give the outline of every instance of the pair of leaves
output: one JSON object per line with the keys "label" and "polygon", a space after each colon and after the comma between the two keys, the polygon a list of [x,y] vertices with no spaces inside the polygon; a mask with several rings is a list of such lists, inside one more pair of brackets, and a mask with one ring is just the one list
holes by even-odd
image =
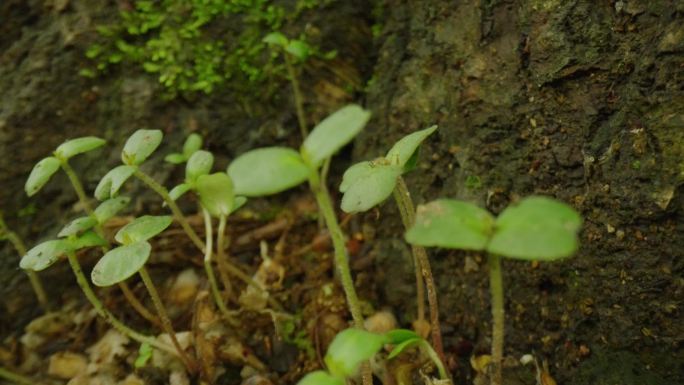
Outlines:
{"label": "pair of leaves", "polygon": [[582,221],[578,213],[571,206],[547,197],[531,196],[505,209],[496,219],[487,211],[467,202],[443,199],[419,206],[414,226],[406,234],[407,242],[418,245],[473,250],[484,250],[491,253],[515,259],[552,261],[572,255],[578,248],[577,233],[581,226]]}
{"label": "pair of leaves", "polygon": [[103,146],[106,142],[102,139],[95,137],[83,137],[70,140],[58,146],[51,157],[44,158],[35,165],[30,174],[25,184],[25,191],[28,196],[32,196],[40,190],[60,168],[61,162],[65,162],[72,157],[81,153],[87,152]]}
{"label": "pair of leaves", "polygon": [[183,148],[181,153],[173,153],[169,154],[165,157],[165,161],[174,164],[180,164],[186,162],[197,151],[202,147],[202,137],[195,133],[191,133],[186,139],[184,143]]}
{"label": "pair of leaves", "polygon": [[353,139],[361,130],[370,118],[370,113],[357,105],[348,105],[330,115],[316,126],[305,140],[299,153],[292,149],[280,147],[272,147],[253,150],[241,155],[230,164],[227,171],[235,185],[235,193],[239,195],[252,196],[260,196],[269,195],[284,191],[297,185],[307,180],[309,175],[320,167],[324,161]]}
{"label": "pair of leaves", "polygon": [[172,223],[172,218],[168,216],[142,216],[134,220],[119,230],[115,236],[115,240],[123,245],[106,253],[98,262],[91,272],[91,280],[95,285],[103,287],[110,286],[125,280],[140,270],[148,260],[151,252],[151,245],[147,241],[163,231]]}
{"label": "pair of leaves", "polygon": [[174,187],[169,193],[170,197],[174,200],[176,200],[189,191],[197,188],[197,180],[202,176],[206,176],[210,172],[214,162],[214,157],[210,152],[202,150],[197,150],[191,155],[187,161],[185,182]]}
{"label": "pair of leaves", "polygon": [[394,144],[386,156],[372,161],[360,162],[350,167],[344,174],[340,189],[343,194],[341,205],[342,210],[348,213],[352,213],[366,211],[382,202],[391,195],[396,185],[397,179],[400,175],[412,169],[415,165],[419,145],[436,130],[438,126],[434,126],[415,132],[404,137]]}
{"label": "pair of leaves", "polygon": [[311,47],[304,41],[295,39],[289,40],[286,36],[279,32],[272,32],[265,36],[262,41],[268,44],[282,48],[286,52],[293,56],[300,61],[305,61],[311,54]]}

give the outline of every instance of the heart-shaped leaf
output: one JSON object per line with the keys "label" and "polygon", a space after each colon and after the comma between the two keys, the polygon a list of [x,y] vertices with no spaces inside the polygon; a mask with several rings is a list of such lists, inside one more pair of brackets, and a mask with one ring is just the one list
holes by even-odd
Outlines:
{"label": "heart-shaped leaf", "polygon": [[36,193],[48,182],[51,177],[60,167],[60,161],[54,157],[47,157],[38,162],[33,168],[25,184],[25,191],[28,196],[32,196]]}
{"label": "heart-shaped leaf", "polygon": [[581,226],[581,218],[575,210],[566,204],[547,197],[533,196],[524,199],[516,205],[511,205],[500,214],[495,223],[495,231],[487,250],[492,253],[511,258],[527,260],[554,260],[570,256],[578,249],[577,233]]}
{"label": "heart-shaped leaf", "polygon": [[262,39],[262,41],[268,44],[278,46],[284,48],[287,46],[289,40],[282,33],[278,32],[271,32]]}
{"label": "heart-shaped leaf", "polygon": [[403,167],[409,161],[423,141],[437,129],[436,124],[426,129],[421,130],[408,135],[397,141],[387,154],[386,157],[391,163]]}
{"label": "heart-shaped leaf", "polygon": [[191,189],[191,185],[190,185],[186,183],[181,183],[173,188],[169,193],[170,198],[175,201],[176,200],[186,193]]}
{"label": "heart-shaped leaf", "polygon": [[214,157],[209,151],[199,150],[193,153],[188,160],[186,167],[186,181],[192,184],[192,183],[196,182],[197,178],[200,176],[209,174],[213,165]]}
{"label": "heart-shaped leaf", "polygon": [[236,195],[253,196],[263,196],[278,193],[298,185],[307,180],[310,170],[297,152],[290,148],[278,147],[270,147],[253,150],[243,154],[236,159],[229,165],[227,172],[234,184],[234,191]]}
{"label": "heart-shaped leaf", "polygon": [[196,186],[200,199],[202,205],[211,215],[216,217],[227,216],[232,212],[234,204],[233,184],[231,179],[226,173],[216,173],[209,175],[203,175],[198,178]]}
{"label": "heart-shaped leaf", "polygon": [[118,197],[109,199],[101,203],[94,211],[94,215],[99,224],[103,224],[109,219],[115,215],[126,206],[127,206],[130,201],[130,198],[121,196],[123,197]]}
{"label": "heart-shaped leaf", "polygon": [[152,216],[146,215],[137,218],[120,229],[115,236],[115,240],[120,243],[126,245],[145,241],[157,235],[166,229],[172,222],[172,216]]}
{"label": "heart-shaped leaf", "polygon": [[98,223],[96,219],[87,215],[86,217],[80,217],[73,220],[69,223],[58,233],[58,237],[66,237],[78,234],[90,229],[94,227]]}
{"label": "heart-shaped leaf", "polygon": [[148,259],[151,252],[151,245],[144,241],[127,245],[116,248],[108,252],[100,259],[91,272],[91,279],[94,284],[101,287],[107,287],[124,281],[142,268]]}
{"label": "heart-shaped leaf", "polygon": [[105,145],[106,141],[100,138],[92,136],[88,137],[83,137],[70,140],[63,143],[56,149],[54,153],[56,157],[66,160],[78,154],[87,152]]}
{"label": "heart-shaped leaf", "polygon": [[345,385],[345,381],[343,378],[335,377],[324,371],[319,370],[306,374],[296,385]]}
{"label": "heart-shaped leaf", "polygon": [[402,168],[396,165],[376,164],[369,162],[367,166],[363,168],[363,174],[359,168],[354,171],[354,182],[350,184],[344,193],[341,204],[342,210],[348,213],[352,213],[366,211],[382,202],[391,195],[395,187],[397,179],[401,174]]}
{"label": "heart-shaped leaf", "polygon": [[387,343],[387,337],[356,328],[349,328],[337,334],[330,345],[324,360],[330,372],[333,376],[345,378],[350,377],[356,374],[359,364],[370,359],[374,355]]}
{"label": "heart-shaped leaf", "polygon": [[128,178],[132,176],[136,169],[134,166],[120,165],[111,170],[101,179],[96,188],[94,194],[97,199],[102,201],[103,200],[115,197],[118,192]]}
{"label": "heart-shaped leaf", "polygon": [[308,163],[317,168],[322,164],[324,160],[330,157],[345,145],[349,143],[363,128],[372,114],[357,105],[352,104],[344,107],[330,115],[317,125],[303,143],[301,151],[304,158]]}
{"label": "heart-shaped leaf", "polygon": [[23,256],[20,262],[20,268],[25,269],[39,271],[43,270],[55,263],[62,256],[71,250],[69,242],[65,240],[51,240],[42,243],[29,250],[25,256]]}
{"label": "heart-shaped leaf", "polygon": [[133,133],[126,142],[122,151],[121,158],[124,164],[131,166],[140,165],[152,154],[161,143],[163,136],[162,132],[159,130],[150,130],[140,129]]}
{"label": "heart-shaped leaf", "polygon": [[105,240],[96,233],[91,230],[80,235],[74,239],[68,239],[71,243],[70,247],[76,250],[80,250],[78,249],[100,246],[105,246],[109,243]]}
{"label": "heart-shaped leaf", "polygon": [[202,142],[203,142],[202,138],[199,134],[193,133],[187,137],[184,143],[183,147],[182,154],[187,160],[197,151],[202,147]]}
{"label": "heart-shaped leaf", "polygon": [[412,244],[424,246],[433,246],[449,248],[472,250],[482,250],[486,247],[493,229],[494,219],[490,213],[475,205],[465,202],[446,199],[440,199],[424,205],[418,205],[415,223],[406,233],[406,240]]}

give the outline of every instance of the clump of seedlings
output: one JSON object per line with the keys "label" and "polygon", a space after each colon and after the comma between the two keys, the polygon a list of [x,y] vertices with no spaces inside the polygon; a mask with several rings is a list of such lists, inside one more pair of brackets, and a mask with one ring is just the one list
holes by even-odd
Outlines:
{"label": "clump of seedlings", "polygon": [[487,252],[489,269],[492,313],[491,381],[492,385],[502,385],[501,365],[503,357],[504,335],[504,296],[501,267],[501,257],[522,260],[554,261],[573,255],[578,247],[577,233],[581,226],[582,221],[578,213],[568,205],[544,196],[530,196],[508,207],[496,218],[484,209],[467,202],[445,199],[440,199],[418,207],[415,224],[406,232],[406,240],[413,244],[424,246],[433,246],[454,249],[483,251]]}
{"label": "clump of seedlings", "polygon": [[402,329],[395,329],[383,334],[374,333],[363,330],[351,328],[344,330],[337,334],[328,348],[324,360],[327,370],[319,370],[309,373],[299,381],[297,385],[345,385],[346,380],[356,376],[362,363],[371,359],[387,345],[393,346],[386,358],[392,360],[415,346],[425,353],[438,370],[440,379],[446,383],[451,383],[445,368],[441,360],[428,342],[413,331]]}
{"label": "clump of seedlings", "polygon": [[[410,228],[415,220],[415,208],[409,192],[402,175],[415,169],[418,156],[418,150],[421,143],[436,130],[438,126],[433,126],[408,135],[397,141],[387,154],[372,161],[365,161],[356,164],[347,169],[343,176],[343,180],[340,186],[340,191],[344,193],[341,204],[342,210],[349,213],[366,211],[380,204],[393,194],[404,225],[406,229]],[[430,327],[433,345],[443,363],[445,362],[441,337],[437,296],[435,285],[426,251],[422,246],[412,245],[412,251],[415,269],[417,294],[417,318],[414,328],[418,330],[425,329],[424,310],[424,298],[423,279],[427,289],[430,314]]]}

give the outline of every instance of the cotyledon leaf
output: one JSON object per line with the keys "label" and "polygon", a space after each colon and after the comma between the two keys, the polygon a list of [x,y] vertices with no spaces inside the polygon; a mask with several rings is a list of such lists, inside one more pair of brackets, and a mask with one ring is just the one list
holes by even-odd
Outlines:
{"label": "cotyledon leaf", "polygon": [[35,194],[45,185],[60,167],[60,161],[54,157],[47,157],[38,162],[33,168],[25,184],[25,192],[29,197]]}
{"label": "cotyledon leaf", "polygon": [[107,142],[103,139],[91,136],[69,140],[58,146],[54,153],[57,158],[68,159],[78,154],[84,153],[93,150],[102,146]]}
{"label": "cotyledon leaf", "polygon": [[154,216],[146,215],[137,218],[120,229],[115,236],[116,241],[122,244],[131,244],[145,241],[155,236],[165,230],[172,222],[172,216]]}
{"label": "cotyledon leaf", "polygon": [[91,279],[94,284],[101,287],[107,287],[122,282],[137,272],[147,261],[151,252],[151,246],[147,241],[144,241],[118,247],[107,252],[98,262],[91,272]]}

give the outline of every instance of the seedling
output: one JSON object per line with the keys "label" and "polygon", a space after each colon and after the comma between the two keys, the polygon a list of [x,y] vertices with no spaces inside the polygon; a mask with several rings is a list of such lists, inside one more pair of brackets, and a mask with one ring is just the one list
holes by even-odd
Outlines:
{"label": "seedling", "polygon": [[[24,243],[16,233],[9,229],[5,222],[1,211],[0,213],[0,240],[6,239],[11,243],[20,256],[26,255],[27,251]],[[29,270],[25,270],[33,290],[40,305],[45,311],[49,310],[49,306],[46,294],[41,281],[36,272]]]}
{"label": "seedling", "polygon": [[517,204],[509,206],[496,219],[487,211],[467,202],[444,199],[434,201],[418,207],[415,225],[406,234],[407,242],[423,246],[434,246],[455,249],[486,251],[488,255],[493,322],[492,335],[492,385],[502,385],[501,365],[503,357],[504,331],[504,303],[501,267],[501,257],[523,260],[555,261],[573,255],[578,247],[577,233],[581,226],[581,219],[578,213],[568,205],[546,197],[532,196],[522,200]]}
{"label": "seedling", "polygon": [[96,222],[81,218],[76,219],[64,227],[59,233],[59,239],[50,240],[42,243],[29,250],[22,258],[20,262],[20,268],[36,271],[42,271],[66,256],[69,262],[80,288],[101,317],[120,332],[141,343],[147,343],[159,349],[175,354],[173,348],[159,342],[153,337],[142,334],[128,327],[107,310],[95,294],[84,274],[75,253],[81,249],[106,246],[106,241],[92,230],[96,224],[102,225],[126,205],[130,199],[123,197],[106,200],[94,211]]}
{"label": "seedling", "polygon": [[[419,144],[436,130],[437,125],[426,129],[412,133],[399,140],[390,150],[385,157],[381,157],[371,161],[360,162],[352,166],[344,173],[340,191],[344,193],[341,204],[342,210],[349,213],[365,211],[383,202],[393,193],[404,225],[408,229],[413,225],[415,218],[415,208],[402,175],[414,169],[417,161]],[[438,304],[436,290],[425,248],[414,245],[412,249],[416,279],[418,314],[416,327],[424,323],[424,305],[423,278],[427,288],[429,305],[432,342],[440,358],[445,362],[441,337]]]}
{"label": "seedling", "polygon": [[[94,150],[104,145],[105,141],[100,138],[90,136],[69,140],[57,147],[52,156],[43,159],[35,165],[25,185],[25,190],[28,196],[32,196],[38,192],[60,168],[64,171],[77,195],[80,205],[87,214],[90,219],[81,219],[81,221],[88,221],[94,223],[94,230],[101,238],[105,239],[103,229],[94,216],[96,216],[88,199],[82,184],[76,173],[70,165],[68,160],[76,155]],[[145,318],[153,322],[157,319],[140,303],[126,283],[121,283],[119,286],[128,302]],[[105,253],[108,249],[109,245],[107,241],[102,247]]]}
{"label": "seedling", "polygon": [[394,345],[387,358],[389,361],[412,347],[418,347],[427,354],[438,370],[441,379],[448,380],[448,376],[442,362],[428,342],[412,331],[401,329],[392,330],[385,334],[378,334],[354,328],[344,330],[336,335],[328,349],[324,360],[327,370],[320,370],[309,373],[299,381],[297,385],[344,385],[347,379],[353,377],[358,373],[359,367],[362,363],[371,359],[386,345]]}
{"label": "seedling", "polygon": [[115,240],[122,245],[107,252],[99,261],[91,272],[91,279],[94,284],[101,287],[107,287],[124,281],[137,272],[140,276],[151,297],[164,330],[169,336],[181,359],[190,372],[195,372],[196,364],[180,346],[165,308],[156,288],[144,265],[150,256],[152,248],[148,240],[165,230],[172,222],[172,218],[168,216],[142,216],[134,220],[119,230],[115,236]]}

